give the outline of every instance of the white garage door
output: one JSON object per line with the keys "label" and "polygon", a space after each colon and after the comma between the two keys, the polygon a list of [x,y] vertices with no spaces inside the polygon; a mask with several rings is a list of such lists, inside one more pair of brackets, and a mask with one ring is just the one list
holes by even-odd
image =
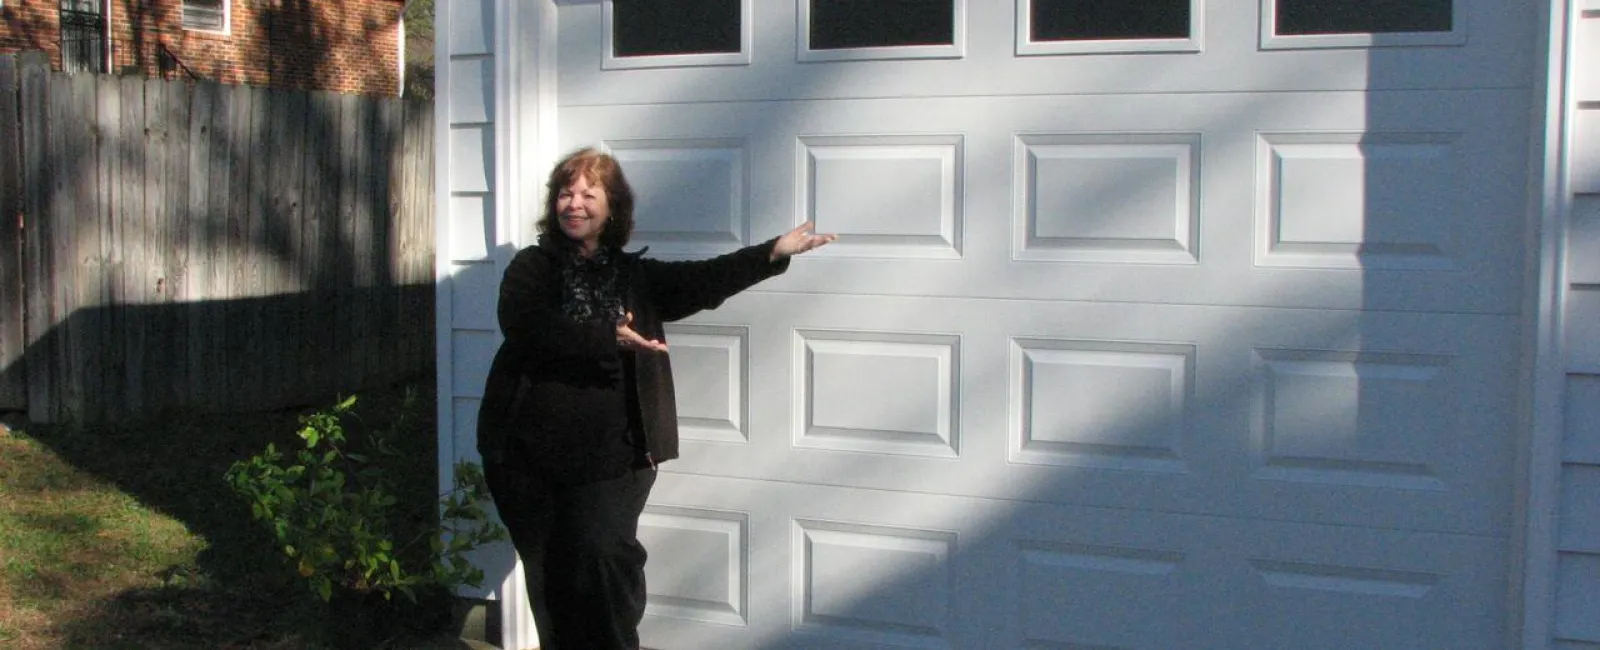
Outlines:
{"label": "white garage door", "polygon": [[638,243],[658,256],[702,257],[770,237],[809,217],[841,241],[797,262],[789,274],[669,330],[685,433],[684,458],[667,466],[643,522],[652,594],[644,641],[653,648],[1488,649],[1507,642],[1520,294],[1537,4],[1486,0],[898,0],[704,0],[661,2],[563,2],[559,10],[559,148],[603,143],[620,157],[640,197]]}

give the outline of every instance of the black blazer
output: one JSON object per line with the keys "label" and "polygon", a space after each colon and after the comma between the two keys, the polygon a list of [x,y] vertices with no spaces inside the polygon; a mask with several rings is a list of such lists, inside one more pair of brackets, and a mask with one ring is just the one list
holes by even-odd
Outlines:
{"label": "black blazer", "polygon": [[[580,325],[563,315],[560,266],[564,243],[542,236],[540,244],[522,249],[507,267],[499,291],[497,314],[504,339],[490,367],[477,424],[477,445],[486,463],[504,462],[505,442],[519,429],[514,413],[530,382],[524,380],[558,364],[601,364],[615,359],[618,351],[614,327]],[[626,287],[625,308],[634,314],[633,328],[646,339],[666,341],[663,325],[721,305],[727,298],[788,269],[789,258],[769,261],[777,238],[708,260],[668,262],[643,257],[644,252],[622,254],[620,272]],[[668,353],[637,353],[635,378],[646,449],[657,463],[679,457],[679,442],[672,373]]]}

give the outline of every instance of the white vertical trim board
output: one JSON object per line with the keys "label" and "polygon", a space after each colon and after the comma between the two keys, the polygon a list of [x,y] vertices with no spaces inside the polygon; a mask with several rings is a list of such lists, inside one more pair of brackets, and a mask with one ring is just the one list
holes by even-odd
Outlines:
{"label": "white vertical trim board", "polygon": [[451,104],[449,100],[452,78],[450,67],[451,45],[456,30],[452,28],[455,3],[445,2],[436,4],[434,49],[436,96],[434,129],[435,293],[437,472],[440,494],[453,485],[454,436],[450,433],[453,429],[453,392],[449,379],[452,375],[451,356],[451,305],[449,285],[449,258],[451,254],[450,220],[451,186],[454,177],[451,173],[449,141]]}
{"label": "white vertical trim board", "polygon": [[1546,36],[1547,74],[1539,80],[1541,115],[1535,117],[1543,132],[1534,134],[1539,147],[1533,166],[1532,200],[1537,201],[1536,284],[1528,299],[1532,302],[1532,392],[1528,410],[1527,443],[1523,449],[1520,536],[1522,564],[1513,575],[1519,576],[1521,611],[1514,611],[1520,636],[1514,643],[1525,650],[1543,650],[1554,647],[1559,575],[1558,557],[1562,470],[1562,449],[1565,426],[1566,355],[1563,326],[1567,289],[1566,249],[1569,244],[1568,223],[1571,210],[1570,179],[1572,156],[1572,108],[1573,28],[1579,9],[1571,0],[1549,0]]}

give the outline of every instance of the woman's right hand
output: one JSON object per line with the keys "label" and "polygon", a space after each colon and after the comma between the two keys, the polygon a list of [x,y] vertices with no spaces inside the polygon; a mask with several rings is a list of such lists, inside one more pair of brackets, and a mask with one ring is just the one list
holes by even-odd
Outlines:
{"label": "woman's right hand", "polygon": [[664,342],[650,340],[643,337],[631,327],[633,316],[631,312],[627,312],[616,328],[616,337],[618,346],[622,348],[637,351],[666,352],[668,348]]}

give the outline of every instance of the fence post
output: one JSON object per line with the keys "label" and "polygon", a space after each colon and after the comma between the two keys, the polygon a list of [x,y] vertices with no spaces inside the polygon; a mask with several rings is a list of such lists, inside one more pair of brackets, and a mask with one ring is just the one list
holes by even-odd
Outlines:
{"label": "fence post", "polygon": [[20,128],[18,60],[14,55],[0,55],[0,410],[21,410],[27,407],[23,280],[21,182],[19,139]]}

